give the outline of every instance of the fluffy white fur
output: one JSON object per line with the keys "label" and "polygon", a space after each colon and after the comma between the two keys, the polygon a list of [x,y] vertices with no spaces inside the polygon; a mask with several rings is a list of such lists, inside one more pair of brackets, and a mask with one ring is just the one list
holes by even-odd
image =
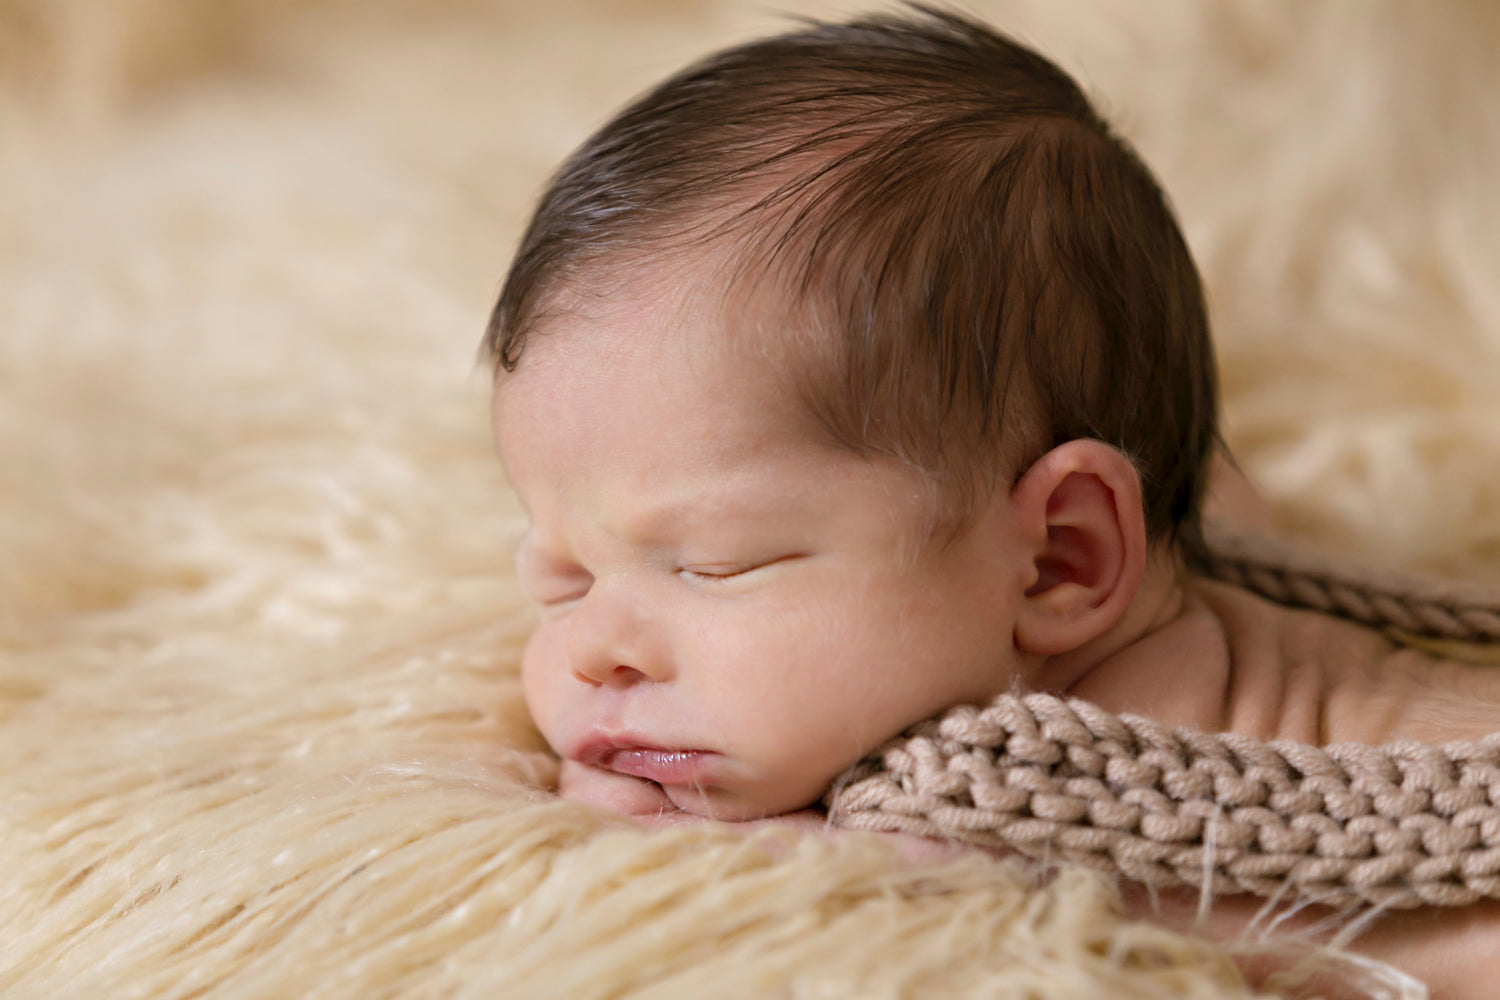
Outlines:
{"label": "fluffy white fur", "polygon": [[[552,766],[523,712],[515,665],[531,619],[512,577],[507,547],[520,522],[489,448],[485,384],[474,350],[510,247],[546,172],[610,107],[692,56],[780,23],[752,2],[317,4],[287,0],[0,0],[0,995],[11,997],[722,996],[1245,997],[1221,951],[1118,916],[1107,884],[1071,871],[1040,888],[1025,870],[979,858],[923,870],[899,864],[880,841],[742,834],[722,825],[648,833],[548,795]],[[1078,71],[1166,179],[1208,277],[1227,386],[1228,437],[1290,531],[1385,562],[1500,580],[1500,128],[1499,15],[1490,4],[1017,3],[974,5]]]}

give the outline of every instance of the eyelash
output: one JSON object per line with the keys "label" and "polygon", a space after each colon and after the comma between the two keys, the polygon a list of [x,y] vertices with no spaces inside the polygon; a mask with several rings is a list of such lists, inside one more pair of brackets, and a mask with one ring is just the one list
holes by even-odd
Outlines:
{"label": "eyelash", "polygon": [[535,603],[544,608],[553,609],[577,602],[586,596],[593,583],[592,577],[587,578],[587,582],[576,577],[569,579],[548,576],[544,581],[528,580],[526,573],[520,573],[521,582]]}
{"label": "eyelash", "polygon": [[585,590],[563,595],[537,599],[537,603],[544,607],[552,608],[566,605],[582,599],[588,592]]}
{"label": "eyelash", "polygon": [[[728,581],[776,564],[799,558],[799,553],[731,567],[723,571],[714,571],[681,567],[676,570],[677,575],[691,581],[710,584]],[[590,586],[581,587],[556,596],[542,597],[533,595],[533,599],[541,607],[550,611],[562,609],[583,599],[593,583],[590,578]]]}
{"label": "eyelash", "polygon": [[[694,582],[711,584],[731,580],[770,563],[762,563],[741,568],[738,567],[726,572],[712,572],[683,568],[677,570],[678,575]],[[585,588],[562,595],[544,598],[534,598],[540,607],[549,611],[563,609],[583,599],[589,591]]]}
{"label": "eyelash", "polygon": [[768,564],[763,563],[754,565],[734,568],[727,571],[715,572],[700,569],[682,568],[678,570],[679,575],[695,580],[719,581],[731,579],[745,574]]}
{"label": "eyelash", "polygon": [[684,567],[678,570],[679,574],[694,580],[713,581],[724,581],[745,575],[751,572],[796,559],[802,557],[799,552],[733,567],[723,572],[715,572]]}

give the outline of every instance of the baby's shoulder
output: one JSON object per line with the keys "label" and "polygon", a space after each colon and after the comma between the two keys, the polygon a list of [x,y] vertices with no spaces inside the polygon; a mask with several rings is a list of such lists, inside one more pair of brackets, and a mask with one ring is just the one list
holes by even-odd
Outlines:
{"label": "baby's shoulder", "polygon": [[1197,605],[1222,629],[1232,657],[1238,667],[1267,668],[1267,658],[1274,658],[1278,666],[1304,667],[1316,664],[1326,667],[1366,664],[1372,667],[1396,648],[1396,641],[1384,632],[1317,608],[1284,605],[1240,585],[1189,573],[1184,586],[1186,609]]}

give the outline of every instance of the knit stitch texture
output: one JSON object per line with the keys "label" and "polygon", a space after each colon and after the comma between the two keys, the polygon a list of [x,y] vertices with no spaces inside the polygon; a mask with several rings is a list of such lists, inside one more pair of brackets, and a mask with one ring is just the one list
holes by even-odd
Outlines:
{"label": "knit stitch texture", "polygon": [[[1364,902],[1392,908],[1465,904],[1500,895],[1500,735],[1437,746],[1409,743],[1317,746],[1165,727],[1139,716],[1113,715],[1090,703],[1043,694],[1011,695],[981,707],[961,705],[893,740],[838,781],[827,799],[833,821],[843,827],[944,837],[1089,865],[1153,886],[1185,886],[1339,905]],[[1219,535],[1194,562],[1207,572],[1292,606],[1309,607],[1424,637],[1475,640],[1500,639],[1500,593],[1375,573],[1333,559],[1253,537]]]}

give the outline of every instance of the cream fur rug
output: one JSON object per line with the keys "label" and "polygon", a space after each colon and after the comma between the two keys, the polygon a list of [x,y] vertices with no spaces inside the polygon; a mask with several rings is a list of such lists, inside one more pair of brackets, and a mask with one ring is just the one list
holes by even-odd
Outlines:
{"label": "cream fur rug", "polygon": [[[716,825],[653,834],[550,797],[551,767],[521,705],[514,669],[530,620],[508,565],[518,515],[489,450],[484,379],[473,364],[480,330],[529,201],[554,163],[618,102],[692,56],[781,23],[756,2],[314,3],[309,0],[0,0],[0,996],[41,997],[1245,997],[1220,951],[1117,916],[1109,886],[1068,871],[1041,888],[1024,869],[979,858],[933,869],[902,866],[878,840],[758,835]],[[1226,377],[1229,437],[1289,531],[1380,562],[1500,581],[1500,70],[1500,14],[1490,3],[1022,3],[974,5],[1079,72],[1165,177],[1208,275]]]}

